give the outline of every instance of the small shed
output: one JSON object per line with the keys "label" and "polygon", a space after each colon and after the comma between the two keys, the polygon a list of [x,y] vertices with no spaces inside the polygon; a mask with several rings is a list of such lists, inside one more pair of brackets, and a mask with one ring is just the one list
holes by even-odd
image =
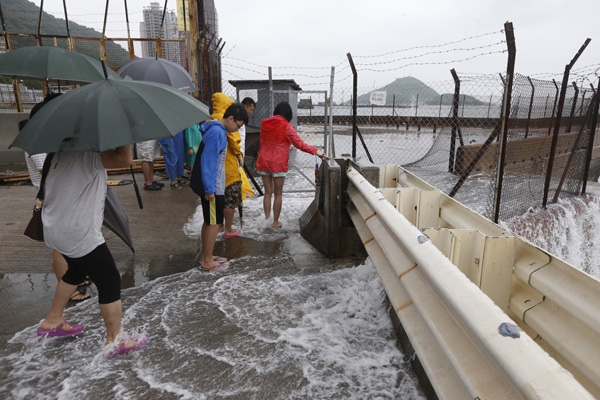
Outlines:
{"label": "small shed", "polygon": [[[248,125],[258,127],[260,127],[263,119],[272,116],[271,101],[269,89],[270,85],[270,80],[232,80],[228,82],[236,88],[237,100],[241,102],[246,97],[250,97],[254,99],[256,104],[253,114],[249,116],[249,121]],[[272,80],[274,94],[273,99],[273,108],[282,101],[286,101],[291,105],[293,113],[292,125],[297,129],[297,114],[298,96],[297,92],[301,90],[300,86],[293,80]]]}

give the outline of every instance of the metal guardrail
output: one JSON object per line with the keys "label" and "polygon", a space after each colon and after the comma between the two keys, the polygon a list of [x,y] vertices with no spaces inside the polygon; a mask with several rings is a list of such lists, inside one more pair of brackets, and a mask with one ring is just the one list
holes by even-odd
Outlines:
{"label": "metal guardrail", "polygon": [[378,272],[389,299],[438,398],[515,398],[538,399],[593,398],[600,395],[600,367],[597,362],[600,358],[600,317],[597,312],[600,305],[600,282],[487,220],[407,172],[398,173],[398,166],[381,166],[380,189],[375,188],[354,168],[348,170],[350,203],[347,210]]}

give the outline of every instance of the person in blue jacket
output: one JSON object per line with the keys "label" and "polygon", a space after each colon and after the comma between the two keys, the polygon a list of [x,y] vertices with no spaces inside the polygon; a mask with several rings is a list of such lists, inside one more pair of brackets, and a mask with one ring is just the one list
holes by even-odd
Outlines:
{"label": "person in blue jacket", "polygon": [[201,125],[202,139],[192,171],[190,184],[193,191],[200,196],[204,220],[201,231],[202,248],[199,267],[203,270],[210,271],[219,271],[228,268],[227,260],[222,257],[214,257],[213,252],[217,236],[223,225],[223,213],[225,201],[224,197],[225,183],[225,161],[227,141],[227,132],[236,132],[248,121],[248,116],[244,106],[239,103],[234,103],[228,107],[221,120],[214,120],[206,122]]}

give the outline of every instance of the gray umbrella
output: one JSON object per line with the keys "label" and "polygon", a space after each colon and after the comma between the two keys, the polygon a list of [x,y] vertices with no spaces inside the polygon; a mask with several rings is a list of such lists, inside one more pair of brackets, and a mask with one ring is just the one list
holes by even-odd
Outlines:
{"label": "gray umbrella", "polygon": [[117,72],[121,77],[139,81],[144,81],[161,83],[175,88],[185,92],[196,92],[196,86],[192,78],[189,74],[181,65],[162,58],[143,57],[145,58],[134,58],[125,63]]}

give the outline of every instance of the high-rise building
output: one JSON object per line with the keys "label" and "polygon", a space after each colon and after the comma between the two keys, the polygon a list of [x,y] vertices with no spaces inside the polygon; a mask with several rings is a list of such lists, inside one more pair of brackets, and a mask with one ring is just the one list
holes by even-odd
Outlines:
{"label": "high-rise building", "polygon": [[[149,7],[143,7],[143,22],[140,23],[140,36],[143,38],[156,38],[160,37],[164,39],[179,39],[179,34],[177,16],[174,10],[167,10],[164,14],[163,20],[163,9],[158,2],[151,2]],[[168,60],[181,64],[183,59],[178,42],[162,42],[162,57]],[[157,54],[154,42],[142,42],[142,57],[156,57]]]}

